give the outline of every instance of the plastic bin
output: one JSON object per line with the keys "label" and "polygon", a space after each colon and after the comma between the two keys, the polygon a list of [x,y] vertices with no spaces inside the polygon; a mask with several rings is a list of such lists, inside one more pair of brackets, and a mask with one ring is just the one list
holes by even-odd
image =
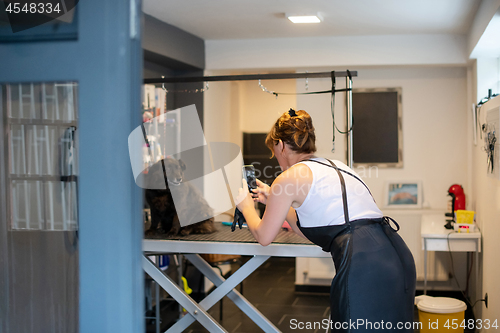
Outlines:
{"label": "plastic bin", "polygon": [[435,297],[424,295],[415,297],[415,303],[419,311],[419,321],[421,322],[420,333],[464,332],[463,324],[465,313],[467,307],[464,302],[453,298],[441,297]]}

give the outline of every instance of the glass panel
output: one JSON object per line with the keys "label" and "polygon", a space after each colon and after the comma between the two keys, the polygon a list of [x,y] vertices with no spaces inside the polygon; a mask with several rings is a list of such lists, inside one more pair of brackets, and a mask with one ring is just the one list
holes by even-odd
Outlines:
{"label": "glass panel", "polygon": [[77,230],[76,183],[78,171],[77,154],[77,85],[73,83],[24,83],[5,85],[3,89],[5,100],[1,102],[7,109],[6,128],[9,143],[7,149],[9,158],[8,165],[10,173],[10,187],[11,229],[16,230]]}
{"label": "glass panel", "polygon": [[41,181],[32,181],[22,180],[20,181],[12,180],[12,200],[11,204],[13,216],[13,229],[24,230],[22,229],[40,230],[44,229],[43,199],[42,192],[43,185]]}
{"label": "glass panel", "polygon": [[[0,85],[0,137],[7,138],[0,143],[0,198],[6,198],[7,204],[0,203],[0,242],[1,247],[0,256],[0,286],[6,291],[0,305],[0,331],[6,326],[6,332],[78,332],[78,282],[78,212],[77,201],[78,153],[77,84],[71,82],[41,83],[19,83]],[[2,318],[8,318],[7,324],[2,324]]]}
{"label": "glass panel", "polygon": [[59,141],[62,135],[63,131],[62,129],[55,126],[44,126],[43,129],[44,142],[45,146],[44,149],[45,155],[40,158],[40,162],[43,175],[49,175],[53,176],[57,175],[58,171],[57,159],[59,154],[58,150],[59,146]]}
{"label": "glass panel", "polygon": [[45,218],[47,223],[46,228],[48,230],[77,230],[77,216],[76,201],[77,187],[75,182],[63,182],[57,181],[55,182],[47,182],[45,185]]}
{"label": "glass panel", "polygon": [[67,122],[75,121],[76,116],[75,112],[76,106],[75,104],[76,100],[76,95],[74,91],[75,87],[72,83],[68,83],[66,84],[55,84],[55,90],[58,103],[57,103],[59,111],[59,116],[55,119]]}
{"label": "glass panel", "polygon": [[20,111],[19,113],[20,105],[20,90],[18,86],[19,85],[7,85],[6,88],[7,89],[6,96],[6,100],[7,106],[8,116],[12,118],[19,118],[20,116]]}
{"label": "glass panel", "polygon": [[7,85],[6,89],[8,117],[14,119],[39,119],[48,120],[54,122],[74,122],[77,118],[77,85],[73,83],[30,83],[28,84],[17,84]]}
{"label": "glass panel", "polygon": [[8,113],[11,118],[26,119],[36,119],[40,117],[41,107],[41,98],[40,94],[41,84],[19,84],[11,85],[7,91],[8,101]]}
{"label": "glass panel", "polygon": [[43,115],[44,119],[52,120],[59,119],[59,110],[58,106],[57,99],[55,84],[44,84],[42,87],[43,111]]}
{"label": "glass panel", "polygon": [[42,175],[42,161],[47,155],[47,151],[44,151],[46,138],[44,136],[44,132],[42,126],[38,125],[25,125],[26,141],[26,150],[27,166],[28,170],[27,174],[32,175]]}
{"label": "glass panel", "polygon": [[25,144],[24,125],[11,125],[9,138],[10,146],[10,164],[9,162],[10,169],[10,173],[19,175],[27,173],[25,157]]}

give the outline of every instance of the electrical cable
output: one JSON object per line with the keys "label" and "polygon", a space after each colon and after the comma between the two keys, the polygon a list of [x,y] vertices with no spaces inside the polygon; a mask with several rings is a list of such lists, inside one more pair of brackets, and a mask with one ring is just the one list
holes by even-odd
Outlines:
{"label": "electrical cable", "polygon": [[476,301],[475,301],[473,305],[472,306],[473,309],[474,307],[478,302],[482,301],[486,301],[486,299],[480,299]]}
{"label": "electrical cable", "polygon": [[474,256],[471,252],[470,255],[470,267],[468,271],[466,282],[467,283],[465,293],[468,294],[469,294],[469,289],[470,277],[474,263]]}
{"label": "electrical cable", "polygon": [[449,240],[450,235],[455,233],[454,231],[447,233],[447,239],[448,251],[450,258],[450,263],[454,279],[462,295],[468,304],[472,307],[472,305],[464,293],[457,279],[454,267],[452,253]]}
{"label": "electrical cable", "polygon": [[[473,318],[475,319],[474,306],[480,301],[484,301],[484,299],[481,299],[474,302],[474,304],[471,303],[468,298],[463,291],[457,279],[454,267],[452,253],[450,245],[449,238],[451,234],[455,233],[454,231],[447,233],[447,239],[448,251],[450,258],[450,262],[453,275],[455,281],[465,301],[467,302],[471,309]],[[472,269],[472,263],[471,265],[471,271]],[[478,264],[477,262],[476,265]]]}
{"label": "electrical cable", "polygon": [[[333,128],[332,148],[331,152],[334,153],[335,151],[335,131],[339,132],[341,134],[347,134],[351,132],[353,127],[352,123],[350,128],[346,131],[341,131],[337,126],[335,120],[335,113],[334,115],[335,107],[335,92],[342,91],[349,91],[353,90],[349,88],[341,89],[335,89],[336,85],[335,73],[336,72],[332,71],[331,78],[332,82],[331,97],[331,109]],[[346,71],[348,72],[349,79],[351,79],[350,71]]]}
{"label": "electrical cable", "polygon": [[331,105],[331,109],[333,122],[334,130],[336,130],[341,134],[347,134],[352,131],[353,126],[346,131],[341,131],[336,125],[334,118],[334,108],[335,98],[334,94],[332,94]]}
{"label": "electrical cable", "polygon": [[333,131],[332,136],[332,147],[331,152],[334,153],[335,151],[335,131],[336,127],[335,120],[335,116],[334,112],[335,108],[335,94],[336,82],[335,73],[333,70],[331,73],[332,90],[331,88],[331,107],[332,121],[333,125],[332,127]]}

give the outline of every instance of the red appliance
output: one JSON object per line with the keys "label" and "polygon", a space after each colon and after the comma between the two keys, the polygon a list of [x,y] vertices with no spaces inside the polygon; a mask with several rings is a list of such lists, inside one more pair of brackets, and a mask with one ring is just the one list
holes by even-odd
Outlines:
{"label": "red appliance", "polygon": [[462,186],[458,184],[454,184],[449,188],[448,193],[452,198],[452,211],[447,213],[446,212],[446,216],[454,217],[454,212],[457,210],[465,210],[466,204],[466,200],[464,191]]}

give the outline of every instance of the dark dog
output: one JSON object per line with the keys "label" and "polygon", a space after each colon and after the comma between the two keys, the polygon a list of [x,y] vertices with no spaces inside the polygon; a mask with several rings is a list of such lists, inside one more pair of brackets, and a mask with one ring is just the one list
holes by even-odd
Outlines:
{"label": "dark dog", "polygon": [[[167,234],[167,236],[174,236],[178,234],[185,235],[196,233],[202,234],[209,233],[216,231],[213,221],[213,211],[207,203],[198,189],[188,182],[183,182],[184,171],[186,167],[182,161],[171,158],[165,158],[163,162],[167,179],[166,185],[166,189],[147,189],[145,193],[147,203],[149,204],[151,212],[151,228],[145,232],[147,236],[157,234]],[[165,184],[165,178],[162,161],[159,161],[149,168],[146,178],[146,182],[153,188]],[[189,205],[185,204],[181,205],[181,211],[177,212],[172,195],[173,190],[176,198],[182,198],[183,204],[189,200]],[[179,221],[179,215],[189,224],[185,227],[181,227]],[[205,219],[200,222],[190,224],[189,222],[195,219],[199,221],[201,217]]]}

